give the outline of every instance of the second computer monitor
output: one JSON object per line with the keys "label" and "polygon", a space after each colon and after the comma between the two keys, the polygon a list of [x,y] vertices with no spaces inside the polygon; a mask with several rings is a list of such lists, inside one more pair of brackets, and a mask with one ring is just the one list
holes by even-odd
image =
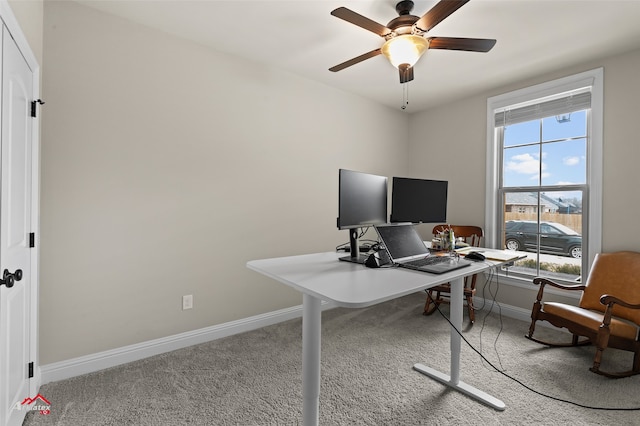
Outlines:
{"label": "second computer monitor", "polygon": [[431,180],[397,177],[393,177],[392,185],[392,201],[390,222],[397,222],[428,223],[446,223],[447,213],[447,201],[448,181]]}

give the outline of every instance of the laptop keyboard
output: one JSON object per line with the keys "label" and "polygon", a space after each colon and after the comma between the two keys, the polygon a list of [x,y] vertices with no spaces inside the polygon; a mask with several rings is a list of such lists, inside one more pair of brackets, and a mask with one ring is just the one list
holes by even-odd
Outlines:
{"label": "laptop keyboard", "polygon": [[409,265],[411,266],[418,267],[434,265],[444,263],[448,263],[451,259],[447,256],[431,256],[406,262],[405,261],[405,265]]}

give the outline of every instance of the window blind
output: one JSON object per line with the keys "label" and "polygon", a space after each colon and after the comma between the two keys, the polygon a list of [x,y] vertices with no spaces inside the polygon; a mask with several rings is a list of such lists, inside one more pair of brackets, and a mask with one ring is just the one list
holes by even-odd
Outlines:
{"label": "window blind", "polygon": [[495,127],[500,127],[542,118],[570,113],[591,108],[591,92],[587,91],[529,105],[518,107],[511,109],[506,108],[500,111],[495,113]]}

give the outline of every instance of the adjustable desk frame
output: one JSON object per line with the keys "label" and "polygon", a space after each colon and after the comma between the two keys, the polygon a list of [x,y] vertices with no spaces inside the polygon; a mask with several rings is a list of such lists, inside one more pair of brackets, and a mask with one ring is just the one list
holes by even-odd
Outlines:
{"label": "adjustable desk frame", "polygon": [[321,325],[321,300],[330,301],[341,307],[362,308],[417,292],[445,282],[451,282],[450,321],[457,329],[451,328],[450,344],[451,348],[450,376],[421,364],[414,364],[413,369],[432,378],[498,410],[505,410],[505,404],[500,400],[460,380],[460,360],[461,338],[457,331],[462,329],[463,315],[463,278],[500,265],[506,262],[494,261],[480,262],[445,274],[435,275],[398,268],[370,269],[362,265],[339,261],[337,253],[320,253],[307,255],[250,261],[247,267],[293,288],[303,293],[303,414],[305,426],[317,425],[319,420]]}

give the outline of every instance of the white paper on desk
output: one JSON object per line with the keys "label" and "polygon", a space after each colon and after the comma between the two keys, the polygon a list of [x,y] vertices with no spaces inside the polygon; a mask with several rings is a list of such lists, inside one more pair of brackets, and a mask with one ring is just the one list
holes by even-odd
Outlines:
{"label": "white paper on desk", "polygon": [[459,254],[465,255],[472,251],[480,251],[480,249],[476,247],[474,247],[468,246],[470,247],[465,247],[454,250]]}
{"label": "white paper on desk", "polygon": [[501,261],[505,261],[514,260],[523,257],[516,252],[505,250],[499,250],[487,249],[476,247],[466,247],[461,249],[456,250],[457,254],[466,255],[472,251],[476,251],[484,255],[486,259]]}
{"label": "white paper on desk", "polygon": [[502,261],[506,261],[518,259],[522,257],[522,255],[520,255],[516,252],[505,250],[487,250],[482,252],[485,256],[488,259]]}

